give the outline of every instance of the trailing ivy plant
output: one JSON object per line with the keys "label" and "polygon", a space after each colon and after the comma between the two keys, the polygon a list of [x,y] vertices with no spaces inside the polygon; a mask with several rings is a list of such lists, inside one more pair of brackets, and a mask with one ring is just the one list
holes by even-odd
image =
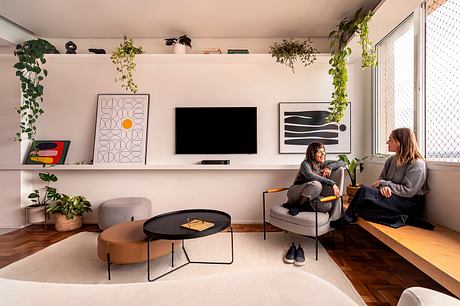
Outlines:
{"label": "trailing ivy plant", "polygon": [[133,73],[135,70],[136,65],[134,61],[135,55],[143,53],[142,47],[135,47],[133,39],[129,38],[125,35],[121,44],[116,49],[111,56],[112,61],[116,67],[117,75],[115,78],[115,82],[121,81],[121,87],[133,93],[137,93],[137,86],[133,80]]}
{"label": "trailing ivy plant", "polygon": [[296,40],[292,38],[288,39],[283,39],[281,43],[274,43],[274,45],[270,47],[272,56],[276,58],[276,62],[284,64],[291,68],[291,69],[294,74],[295,70],[294,65],[297,60],[301,61],[304,65],[306,67],[311,64],[316,60],[316,54],[318,52],[311,44],[310,39],[304,41]]}
{"label": "trailing ivy plant", "polygon": [[377,63],[376,55],[372,46],[372,44],[368,38],[368,24],[373,14],[371,11],[365,13],[361,7],[351,19],[345,18],[339,23],[336,30],[328,34],[331,41],[330,46],[333,50],[329,63],[332,67],[329,69],[329,73],[332,77],[332,82],[334,89],[329,109],[331,112],[328,119],[331,122],[339,122],[343,117],[345,111],[349,103],[347,96],[347,89],[348,75],[346,63],[352,51],[347,45],[351,37],[357,32],[360,36],[359,42],[362,49],[362,69],[370,67],[375,67]]}
{"label": "trailing ivy plant", "polygon": [[21,83],[22,101],[21,106],[16,109],[20,116],[20,130],[13,139],[21,141],[23,135],[27,135],[27,139],[34,140],[37,130],[36,123],[40,115],[44,113],[42,106],[43,99],[44,87],[41,83],[48,74],[47,69],[42,69],[41,65],[45,64],[46,60],[43,54],[52,53],[60,53],[52,44],[45,40],[39,38],[24,42],[23,44],[18,44],[14,53],[18,58],[18,62],[13,67],[17,69],[16,74],[19,78]]}

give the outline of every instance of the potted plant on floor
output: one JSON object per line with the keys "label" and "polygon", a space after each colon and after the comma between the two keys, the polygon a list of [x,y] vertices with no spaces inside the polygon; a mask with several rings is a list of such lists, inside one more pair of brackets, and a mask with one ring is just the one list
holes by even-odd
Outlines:
{"label": "potted plant on floor", "polygon": [[178,38],[174,37],[165,39],[166,43],[165,41],[166,46],[174,46],[174,53],[177,54],[185,54],[186,52],[185,46],[192,48],[191,44],[191,40],[187,35],[183,35]]}
{"label": "potted plant on floor", "polygon": [[61,198],[54,203],[50,204],[48,208],[47,207],[47,212],[51,213],[56,214],[56,220],[55,227],[57,231],[69,231],[75,229],[80,228],[82,224],[82,217],[83,213],[87,212],[92,211],[91,204],[85,197],[81,196],[71,196],[64,194],[62,194]]}
{"label": "potted plant on floor", "polygon": [[47,206],[54,201],[61,199],[61,194],[57,192],[56,188],[50,186],[50,184],[55,182],[59,179],[54,174],[46,173],[39,173],[39,178],[46,184],[41,190],[43,191],[42,195],[39,189],[35,189],[34,192],[30,193],[28,197],[34,204],[27,207],[27,218],[29,223],[34,223],[41,222],[42,218],[45,218],[44,222],[46,223],[46,217],[45,210]]}

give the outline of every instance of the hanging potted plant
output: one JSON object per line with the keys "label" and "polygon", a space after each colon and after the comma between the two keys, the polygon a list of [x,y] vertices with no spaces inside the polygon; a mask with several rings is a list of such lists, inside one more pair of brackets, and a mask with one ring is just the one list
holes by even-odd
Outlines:
{"label": "hanging potted plant", "polygon": [[330,46],[333,50],[332,57],[328,63],[332,66],[329,70],[329,74],[332,78],[334,89],[329,109],[331,113],[328,119],[331,122],[339,122],[343,117],[345,111],[349,103],[347,95],[347,81],[348,83],[347,61],[352,51],[347,45],[351,37],[357,32],[360,36],[359,42],[362,50],[362,69],[377,66],[376,54],[368,37],[369,32],[368,27],[368,23],[373,15],[372,11],[365,13],[361,7],[351,19],[345,18],[339,23],[336,30],[329,34],[329,38],[332,39]]}
{"label": "hanging potted plant", "polygon": [[16,69],[16,75],[20,79],[22,96],[22,101],[21,106],[16,109],[21,118],[20,125],[20,130],[13,139],[21,141],[23,135],[27,135],[27,139],[34,140],[37,130],[36,123],[40,115],[44,113],[42,106],[44,90],[42,82],[49,72],[41,66],[46,63],[45,54],[51,54],[60,53],[52,44],[45,40],[38,38],[17,45],[14,54],[18,57],[18,61],[14,66]]}
{"label": "hanging potted plant", "polygon": [[133,82],[133,74],[135,70],[136,66],[134,60],[136,55],[143,53],[142,47],[135,47],[133,39],[124,36],[123,41],[119,46],[112,54],[111,57],[112,62],[115,64],[117,76],[115,78],[115,82],[121,82],[121,86],[128,91],[131,91],[132,93],[136,93],[138,89],[137,85]]}
{"label": "hanging potted plant", "polygon": [[183,35],[178,38],[173,37],[165,39],[165,42],[166,46],[174,46],[174,53],[177,54],[185,54],[186,52],[186,46],[192,48],[191,44],[191,40],[187,35]]}
{"label": "hanging potted plant", "polygon": [[276,58],[276,62],[287,65],[292,71],[294,74],[295,70],[294,65],[297,60],[303,63],[305,67],[313,63],[316,59],[316,54],[319,52],[311,45],[312,43],[309,39],[305,41],[296,40],[292,38],[289,39],[283,39],[281,43],[274,43],[274,45],[270,47],[271,51],[272,57]]}
{"label": "hanging potted plant", "polygon": [[55,227],[57,231],[68,231],[82,227],[82,217],[83,213],[87,212],[92,211],[91,204],[85,197],[81,196],[71,196],[64,194],[62,194],[61,198],[55,202],[49,205],[47,209],[47,213],[51,213],[56,214],[56,220]]}

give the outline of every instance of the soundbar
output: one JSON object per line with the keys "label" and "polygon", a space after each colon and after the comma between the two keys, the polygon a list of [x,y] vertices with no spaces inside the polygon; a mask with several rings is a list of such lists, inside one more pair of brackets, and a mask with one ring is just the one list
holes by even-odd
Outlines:
{"label": "soundbar", "polygon": [[230,160],[203,160],[202,159],[201,164],[206,165],[228,165],[230,164]]}

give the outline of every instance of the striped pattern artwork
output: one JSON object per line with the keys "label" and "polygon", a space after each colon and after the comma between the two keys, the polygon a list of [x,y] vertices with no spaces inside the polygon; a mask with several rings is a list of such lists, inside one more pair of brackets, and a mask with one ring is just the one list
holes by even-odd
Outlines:
{"label": "striped pattern artwork", "polygon": [[329,110],[328,111],[329,103],[317,102],[306,103],[298,102],[283,102],[279,104],[280,112],[280,153],[305,153],[307,146],[313,142],[320,142],[326,146],[326,151],[330,153],[350,153],[350,107],[347,108],[345,115],[342,121],[338,123],[334,122],[328,122]]}

